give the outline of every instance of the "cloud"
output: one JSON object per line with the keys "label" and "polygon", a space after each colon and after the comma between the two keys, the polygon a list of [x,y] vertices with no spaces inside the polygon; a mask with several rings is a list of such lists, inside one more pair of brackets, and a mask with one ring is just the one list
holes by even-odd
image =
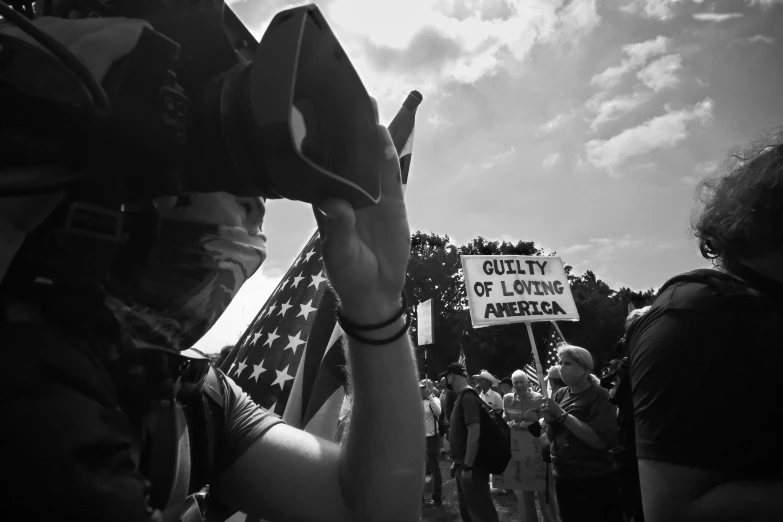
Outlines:
{"label": "cloud", "polygon": [[751,43],[755,43],[762,42],[768,44],[772,44],[775,42],[775,38],[768,36],[760,34],[749,37],[748,39]]}
{"label": "cloud", "polygon": [[553,153],[549,155],[548,155],[543,162],[543,166],[546,168],[550,168],[560,161],[560,154],[558,153]]}
{"label": "cloud", "polygon": [[597,249],[594,257],[597,260],[605,260],[613,258],[618,252],[638,248],[644,244],[644,240],[638,240],[632,239],[631,235],[627,234],[621,238],[591,238],[590,243]]}
{"label": "cloud", "polygon": [[783,5],[783,0],[746,0],[748,4],[752,7],[758,5],[762,6],[762,8],[769,8],[775,4],[779,4]]}
{"label": "cloud", "polygon": [[610,88],[617,84],[625,74],[642,67],[650,58],[664,54],[667,50],[670,44],[670,40],[663,36],[659,36],[654,39],[623,46],[622,50],[628,57],[622,60],[620,65],[610,67],[592,77],[590,84],[606,89]]}
{"label": "cloud", "polygon": [[695,186],[700,180],[700,178],[699,177],[691,176],[686,176],[682,178],[681,177],[681,181],[691,186]]}
{"label": "cloud", "polygon": [[720,161],[705,161],[699,163],[694,167],[694,171],[699,174],[704,175],[709,174],[717,170],[720,164]]}
{"label": "cloud", "polygon": [[677,247],[677,243],[669,241],[661,241],[655,245],[655,250],[660,251],[671,250]]}
{"label": "cloud", "polygon": [[640,14],[648,18],[657,19],[663,21],[670,19],[674,17],[674,5],[679,3],[683,0],[632,0],[627,4],[619,9],[623,11],[634,14]]}
{"label": "cloud", "polygon": [[705,125],[712,119],[714,102],[709,97],[692,106],[675,111],[667,108],[666,114],[651,119],[636,127],[627,129],[607,140],[591,140],[584,145],[588,161],[596,167],[607,170],[611,177],[619,177],[616,168],[621,164],[631,158],[649,153],[654,150],[674,146],[687,138],[692,127],[696,125]]}
{"label": "cloud", "polygon": [[557,254],[564,255],[569,255],[588,250],[593,246],[589,244],[575,244],[564,249]]}
{"label": "cloud", "polygon": [[440,8],[442,13],[457,20],[464,20],[471,17],[477,17],[481,20],[507,20],[517,14],[517,10],[514,2],[506,0],[454,0],[440,2]]}
{"label": "cloud", "polygon": [[570,120],[574,113],[572,112],[558,114],[548,121],[539,127],[539,129],[536,135],[537,137],[541,135],[549,133],[561,127],[565,123]]}
{"label": "cloud", "polygon": [[654,91],[656,92],[668,88],[672,88],[679,84],[680,80],[677,76],[677,72],[682,69],[682,58],[680,54],[670,54],[653,61],[637,73],[637,78]]}
{"label": "cloud", "polygon": [[713,22],[717,23],[732,19],[738,18],[742,18],[744,15],[741,13],[696,13],[692,15],[695,20]]}
{"label": "cloud", "polygon": [[499,153],[491,156],[485,159],[480,165],[481,168],[485,170],[489,170],[493,168],[499,164],[503,163],[516,153],[516,150],[514,146],[512,146],[505,151]]}
{"label": "cloud", "polygon": [[454,125],[452,122],[446,119],[439,115],[439,113],[433,111],[428,115],[427,120],[434,128],[445,127],[453,127]]}
{"label": "cloud", "polygon": [[618,118],[622,115],[630,112],[650,100],[651,94],[638,91],[628,95],[621,95],[607,100],[600,94],[593,97],[586,104],[587,108],[596,112],[596,116],[590,126],[592,130],[596,130],[600,126],[605,123],[612,121]]}

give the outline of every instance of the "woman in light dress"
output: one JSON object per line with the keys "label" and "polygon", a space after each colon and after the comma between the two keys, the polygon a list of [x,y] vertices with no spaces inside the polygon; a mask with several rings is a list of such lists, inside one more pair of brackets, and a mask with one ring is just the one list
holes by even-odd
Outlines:
{"label": "woman in light dress", "polygon": [[[539,422],[542,416],[540,408],[543,397],[540,393],[530,390],[528,377],[522,370],[518,370],[513,373],[511,378],[514,391],[504,396],[504,416],[512,430],[526,430],[531,425]],[[545,522],[556,522],[557,518],[555,514],[554,502],[550,495],[550,503],[546,502],[545,491],[516,491],[521,522],[534,522],[538,520],[536,512],[535,501],[536,496]],[[541,462],[541,467],[546,466],[545,462]]]}

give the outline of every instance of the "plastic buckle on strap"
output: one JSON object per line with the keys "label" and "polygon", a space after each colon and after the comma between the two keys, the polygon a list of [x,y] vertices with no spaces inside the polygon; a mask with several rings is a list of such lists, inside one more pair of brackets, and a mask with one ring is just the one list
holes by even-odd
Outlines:
{"label": "plastic buckle on strap", "polygon": [[74,202],[70,207],[63,230],[66,236],[78,236],[118,244],[121,240],[124,219],[121,212],[110,210],[106,208],[91,204],[79,202]]}

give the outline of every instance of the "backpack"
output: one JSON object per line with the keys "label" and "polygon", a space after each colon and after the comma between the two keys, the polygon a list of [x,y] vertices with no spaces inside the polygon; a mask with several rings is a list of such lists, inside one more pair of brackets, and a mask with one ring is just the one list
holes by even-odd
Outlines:
{"label": "backpack", "polygon": [[468,388],[459,393],[460,397],[467,393],[473,393],[476,397],[480,406],[480,436],[479,447],[474,465],[477,465],[493,474],[498,475],[503,473],[511,459],[511,431],[506,421],[493,410],[491,406],[485,403],[474,389]]}

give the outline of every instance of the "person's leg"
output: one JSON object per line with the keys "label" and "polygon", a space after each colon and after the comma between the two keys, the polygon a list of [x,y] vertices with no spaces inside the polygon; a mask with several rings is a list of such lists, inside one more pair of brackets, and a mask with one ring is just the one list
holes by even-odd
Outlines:
{"label": "person's leg", "polygon": [[439,437],[435,435],[427,438],[427,459],[428,467],[432,475],[434,490],[433,488],[432,500],[439,504],[442,502],[442,477],[438,457]]}
{"label": "person's leg", "polygon": [[489,480],[489,473],[479,468],[474,468],[472,474],[472,479],[469,483],[463,480],[462,483],[467,508],[473,521],[477,522],[499,522],[499,518],[490,493]]}
{"label": "person's leg", "polygon": [[458,502],[459,509],[461,520],[464,522],[472,522],[471,516],[467,507],[467,501],[465,493],[463,487],[463,482],[461,478],[462,474],[462,468],[460,467],[456,469],[455,481],[457,490]]}
{"label": "person's leg", "polygon": [[516,491],[520,521],[523,522],[537,522],[538,519],[536,514],[534,493],[529,491],[520,491]]}
{"label": "person's leg", "polygon": [[554,491],[550,492],[549,502],[546,501],[546,491],[538,491],[534,494],[538,501],[544,522],[557,522],[557,516],[555,510]]}

